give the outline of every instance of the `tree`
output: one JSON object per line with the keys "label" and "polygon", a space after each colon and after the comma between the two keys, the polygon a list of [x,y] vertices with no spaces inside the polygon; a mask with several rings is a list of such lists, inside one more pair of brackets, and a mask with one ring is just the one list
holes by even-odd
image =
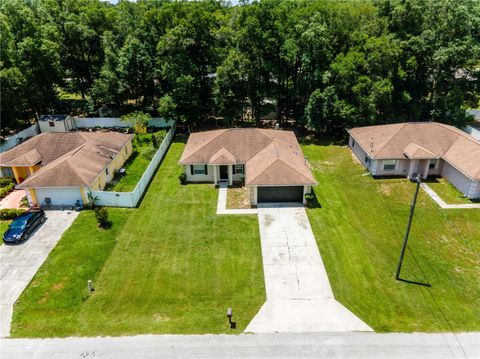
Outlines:
{"label": "tree", "polygon": [[136,112],[130,113],[127,115],[122,116],[122,121],[128,122],[132,124],[134,128],[136,133],[145,133],[148,126],[148,124],[151,118],[151,116],[145,113],[138,111]]}

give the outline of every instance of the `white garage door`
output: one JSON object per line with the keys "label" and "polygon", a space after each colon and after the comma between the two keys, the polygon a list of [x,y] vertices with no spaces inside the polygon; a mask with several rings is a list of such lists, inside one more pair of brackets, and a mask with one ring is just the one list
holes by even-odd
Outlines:
{"label": "white garage door", "polygon": [[52,205],[74,205],[78,199],[81,203],[83,202],[81,193],[79,188],[38,188],[35,189],[37,200],[40,205],[44,204],[45,198],[50,198]]}

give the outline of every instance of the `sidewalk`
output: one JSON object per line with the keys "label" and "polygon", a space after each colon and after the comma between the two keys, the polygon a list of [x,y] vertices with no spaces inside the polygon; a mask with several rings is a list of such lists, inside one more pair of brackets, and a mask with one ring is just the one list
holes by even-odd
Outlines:
{"label": "sidewalk", "polygon": [[226,208],[227,200],[227,195],[228,187],[227,183],[221,182],[219,184],[219,192],[217,206],[217,211],[216,213],[220,215],[226,215],[235,214],[239,215],[252,214],[256,214],[258,213],[257,209],[228,209]]}
{"label": "sidewalk", "polygon": [[14,190],[13,192],[9,193],[6,197],[1,200],[0,201],[0,209],[16,209],[20,207],[20,201],[26,194],[25,190]]}
{"label": "sidewalk", "polygon": [[428,184],[422,182],[420,185],[427,194],[443,209],[473,209],[475,208],[480,209],[480,203],[478,204],[448,204],[441,199],[436,192],[429,187]]}

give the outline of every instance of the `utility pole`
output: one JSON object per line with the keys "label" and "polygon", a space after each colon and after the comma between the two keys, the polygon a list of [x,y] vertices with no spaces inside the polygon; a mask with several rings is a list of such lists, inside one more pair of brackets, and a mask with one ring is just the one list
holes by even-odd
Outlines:
{"label": "utility pole", "polygon": [[415,181],[417,185],[413,200],[411,205],[409,218],[403,244],[395,277],[396,280],[400,280],[400,273],[403,261],[404,256],[406,249],[410,231],[415,209],[417,199],[421,182],[420,174],[419,176],[418,174],[415,180]]}

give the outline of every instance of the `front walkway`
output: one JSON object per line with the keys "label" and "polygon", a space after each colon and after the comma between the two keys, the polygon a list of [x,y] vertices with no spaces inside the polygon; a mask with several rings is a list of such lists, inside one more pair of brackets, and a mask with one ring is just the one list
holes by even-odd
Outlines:
{"label": "front walkway", "polygon": [[18,209],[20,206],[20,202],[23,197],[27,195],[26,194],[25,190],[14,190],[1,200],[0,201],[0,209]]}
{"label": "front walkway", "polygon": [[335,299],[304,207],[299,204],[264,204],[258,206],[258,211],[262,253],[267,300],[245,330],[245,332],[266,333],[288,332],[292,333],[323,332],[373,331],[372,329]]}
{"label": "front walkway", "polygon": [[228,184],[225,182],[220,182],[219,185],[219,192],[217,206],[217,211],[216,213],[221,215],[228,214],[238,214],[242,215],[247,214],[256,214],[258,213],[257,209],[228,209],[226,208],[227,202],[227,198]]}
{"label": "front walkway", "polygon": [[6,245],[4,244],[0,246],[0,337],[6,337],[10,335],[10,324],[12,316],[14,304],[40,267],[46,259],[61,237],[65,230],[69,228],[78,214],[78,212],[66,211],[46,211],[47,220],[26,242],[16,245]]}
{"label": "front walkway", "polygon": [[427,194],[443,209],[471,209],[475,208],[480,209],[480,203],[478,204],[448,204],[441,199],[436,192],[429,187],[428,184],[422,182],[420,185]]}

